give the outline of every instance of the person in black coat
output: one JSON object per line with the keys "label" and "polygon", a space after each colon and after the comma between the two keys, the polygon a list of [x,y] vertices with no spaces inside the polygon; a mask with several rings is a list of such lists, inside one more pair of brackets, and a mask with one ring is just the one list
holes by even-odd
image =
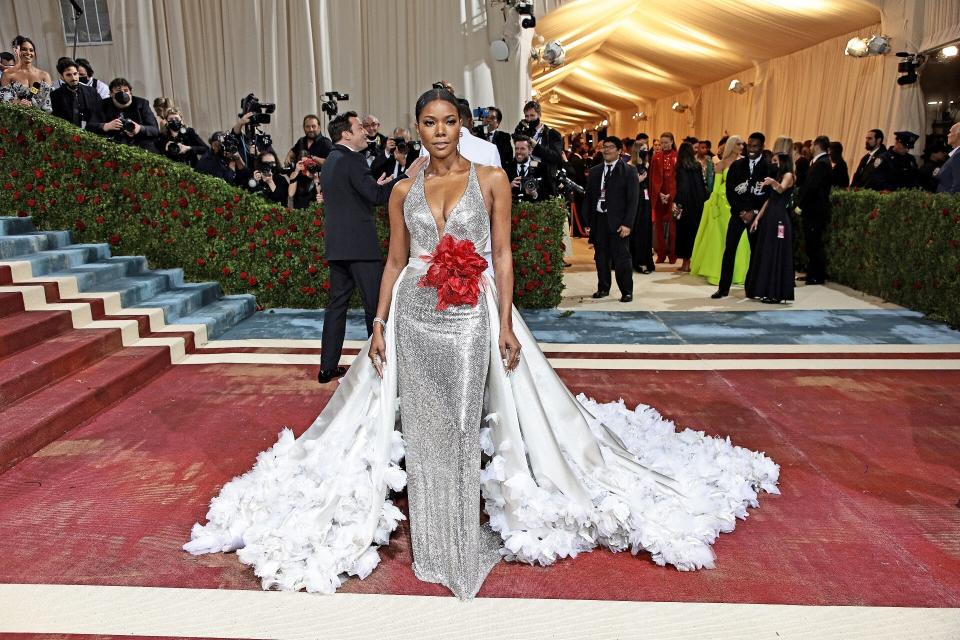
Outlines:
{"label": "person in black coat", "polygon": [[639,181],[639,191],[637,215],[630,237],[630,248],[633,267],[636,272],[643,274],[650,274],[656,270],[653,255],[652,203],[649,198],[649,179],[648,174],[649,160],[653,153],[649,150],[649,136],[645,133],[640,133],[637,138],[632,153],[633,160],[631,164],[637,169]]}
{"label": "person in black coat", "polygon": [[[514,143],[514,157],[503,167],[511,183],[513,202],[536,202],[553,197],[553,183],[548,174],[544,163],[531,155],[533,146],[532,140],[528,136],[518,135]],[[530,188],[526,188],[528,183],[528,178],[534,179],[535,183],[529,183]]]}
{"label": "person in black coat", "polygon": [[639,180],[636,168],[624,162],[620,156],[624,146],[618,137],[610,136],[602,142],[603,163],[592,168],[589,177],[584,211],[587,221],[586,231],[593,242],[598,279],[598,288],[592,297],[598,299],[608,296],[611,284],[610,267],[612,262],[621,296],[620,302],[631,302],[633,286],[631,256],[629,248],[629,237],[637,212],[639,195]]}
{"label": "person in black coat", "polygon": [[831,178],[831,185],[838,188],[847,189],[850,185],[850,179],[848,167],[843,157],[844,148],[840,142],[835,141],[831,141],[829,154],[832,165]]}
{"label": "person in black coat", "polygon": [[563,164],[563,138],[559,132],[541,122],[541,108],[539,103],[535,101],[528,101],[523,108],[524,118],[517,126],[514,135],[525,135],[533,140],[534,147],[531,154],[539,159],[544,163],[547,174],[552,176]]}
{"label": "person in black coat", "polygon": [[511,135],[508,133],[499,129],[502,119],[502,111],[498,108],[492,106],[488,108],[487,114],[484,118],[484,138],[495,145],[499,152],[501,160],[501,167],[506,167],[509,162],[513,159],[514,152]]}
{"label": "person in black coat", "polygon": [[183,123],[182,114],[179,109],[174,107],[166,109],[163,115],[165,125],[163,134],[155,140],[155,151],[166,156],[172,160],[187,164],[192,167],[196,167],[198,160],[206,154],[208,147],[193,128],[188,127]]}
{"label": "person in black coat", "polygon": [[915,189],[921,186],[918,164],[915,157],[910,153],[919,137],[918,134],[908,131],[900,131],[895,133],[895,144],[887,150],[888,164],[889,186],[891,190]]}
{"label": "person in black coat", "polygon": [[696,158],[693,145],[688,142],[683,142],[678,150],[676,173],[677,190],[673,208],[674,215],[677,219],[676,256],[683,260],[679,272],[689,272],[694,243],[699,227],[707,194],[701,165]]}
{"label": "person in black coat", "polygon": [[[330,271],[329,302],[325,311],[322,336],[321,363],[317,381],[325,383],[344,374],[345,368],[338,366],[345,334],[347,308],[354,289],[358,287],[365,312],[368,336],[372,333],[383,267],[383,255],[378,238],[373,207],[387,204],[391,192],[397,181],[384,177],[377,181],[370,172],[364,153],[368,146],[366,134],[356,113],[351,111],[340,114],[329,123],[328,128],[334,148],[327,157],[320,179],[324,200],[325,251]],[[427,160],[421,159],[412,164],[409,170],[414,174]]]}
{"label": "person in black coat", "polygon": [[90,121],[102,121],[102,100],[95,89],[80,83],[79,67],[72,59],[61,59],[58,63],[57,68],[63,82],[62,86],[51,92],[50,96],[53,115],[71,122],[78,127],[85,128]]}
{"label": "person in black coat", "polygon": [[890,190],[886,161],[887,157],[883,130],[873,129],[867,132],[865,139],[865,148],[867,152],[861,159],[849,185],[855,189]]}
{"label": "person in black coat", "polygon": [[830,220],[831,209],[830,194],[832,186],[832,166],[829,156],[830,140],[825,136],[818,136],[813,143],[814,154],[807,180],[801,189],[798,204],[801,211],[801,220],[808,259],[806,281],[808,285],[824,284],[826,277],[826,259],[823,238],[824,233]]}
{"label": "person in black coat", "polygon": [[731,208],[731,215],[727,230],[725,247],[722,260],[720,281],[717,290],[711,297],[715,299],[726,297],[732,283],[736,254],[742,233],[747,232],[752,251],[755,244],[755,235],[749,233],[749,227],[767,199],[769,194],[763,183],[771,174],[771,167],[763,157],[765,137],[761,132],[753,132],[749,137],[746,147],[747,155],[735,161],[729,168],[726,184],[726,195]]}
{"label": "person in black coat", "polygon": [[147,100],[132,95],[130,83],[125,78],[116,78],[109,83],[110,97],[102,100],[102,121],[88,123],[88,129],[104,135],[118,143],[137,146],[149,150],[153,150],[155,141],[160,133],[157,121]]}

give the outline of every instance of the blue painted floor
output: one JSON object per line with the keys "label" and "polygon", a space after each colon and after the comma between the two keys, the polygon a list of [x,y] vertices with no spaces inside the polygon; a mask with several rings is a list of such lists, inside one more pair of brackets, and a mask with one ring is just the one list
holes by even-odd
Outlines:
{"label": "blue painted floor", "polygon": [[[741,312],[616,312],[539,310],[522,312],[524,319],[540,342],[580,344],[849,344],[960,344],[960,333],[943,324],[926,319],[920,313],[904,310],[757,311]],[[324,314],[322,310],[279,309],[259,312],[221,335],[219,339],[320,339]],[[362,311],[349,312],[346,338],[350,340],[366,340]]]}

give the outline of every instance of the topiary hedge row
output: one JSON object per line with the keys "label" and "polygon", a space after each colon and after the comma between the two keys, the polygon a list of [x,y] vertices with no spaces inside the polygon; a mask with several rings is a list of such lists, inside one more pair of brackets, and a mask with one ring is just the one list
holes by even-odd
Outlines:
{"label": "topiary hedge row", "polygon": [[853,192],[835,190],[832,195],[833,217],[827,240],[830,278],[859,290],[925,313],[960,328],[960,195],[938,194],[912,190],[883,194],[869,190]]}
{"label": "topiary hedge row", "polygon": [[[189,280],[219,280],[227,293],[253,293],[262,307],[318,308],[326,305],[330,274],[324,260],[324,222],[322,205],[304,211],[279,208],[257,196],[202,174],[162,156],[112,142],[80,130],[65,121],[30,108],[0,103],[0,215],[32,216],[40,229],[72,229],[75,242],[110,242],[116,254],[147,256],[152,268],[182,267]],[[516,304],[526,308],[552,308],[560,303],[562,288],[562,231],[565,209],[561,201],[514,206],[512,244],[514,260]],[[380,238],[386,248],[388,231],[386,210],[377,212]]]}

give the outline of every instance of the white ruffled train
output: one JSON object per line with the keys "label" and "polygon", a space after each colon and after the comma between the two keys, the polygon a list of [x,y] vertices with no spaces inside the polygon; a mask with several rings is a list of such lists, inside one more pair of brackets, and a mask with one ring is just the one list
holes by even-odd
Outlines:
{"label": "white ruffled train", "polygon": [[[553,371],[519,314],[513,311],[513,326],[525,354],[517,370],[508,375],[499,357],[496,289],[488,274],[485,288],[492,329],[490,366],[485,397],[485,425],[480,431],[481,444],[489,459],[481,474],[481,488],[491,526],[504,539],[504,558],[543,566],[601,545],[614,551],[649,552],[655,563],[689,570],[714,567],[711,544],[758,504],[758,491],[778,493],[779,467],[766,456],[690,429],[679,431],[652,408],[642,405],[631,411],[621,402],[600,404],[582,395],[574,398]],[[273,448],[260,453],[252,470],[230,481],[211,502],[206,525],[195,524],[184,549],[194,554],[232,551],[260,577],[264,588],[332,593],[350,576],[367,577],[379,563],[378,549],[405,516],[387,497],[405,486],[402,437],[397,428],[396,372],[388,366],[381,381],[367,358],[367,342],[316,422],[298,440],[285,428]],[[395,363],[393,322],[387,322],[387,363]]]}

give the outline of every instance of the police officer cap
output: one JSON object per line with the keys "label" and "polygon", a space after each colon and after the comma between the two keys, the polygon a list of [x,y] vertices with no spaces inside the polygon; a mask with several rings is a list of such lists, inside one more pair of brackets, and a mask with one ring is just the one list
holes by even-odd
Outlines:
{"label": "police officer cap", "polygon": [[895,139],[909,149],[913,148],[919,136],[918,134],[908,131],[899,131],[895,133]]}
{"label": "police officer cap", "polygon": [[925,149],[926,155],[930,155],[934,153],[938,153],[941,152],[945,153],[949,153],[950,148],[942,142],[936,142],[929,146]]}

